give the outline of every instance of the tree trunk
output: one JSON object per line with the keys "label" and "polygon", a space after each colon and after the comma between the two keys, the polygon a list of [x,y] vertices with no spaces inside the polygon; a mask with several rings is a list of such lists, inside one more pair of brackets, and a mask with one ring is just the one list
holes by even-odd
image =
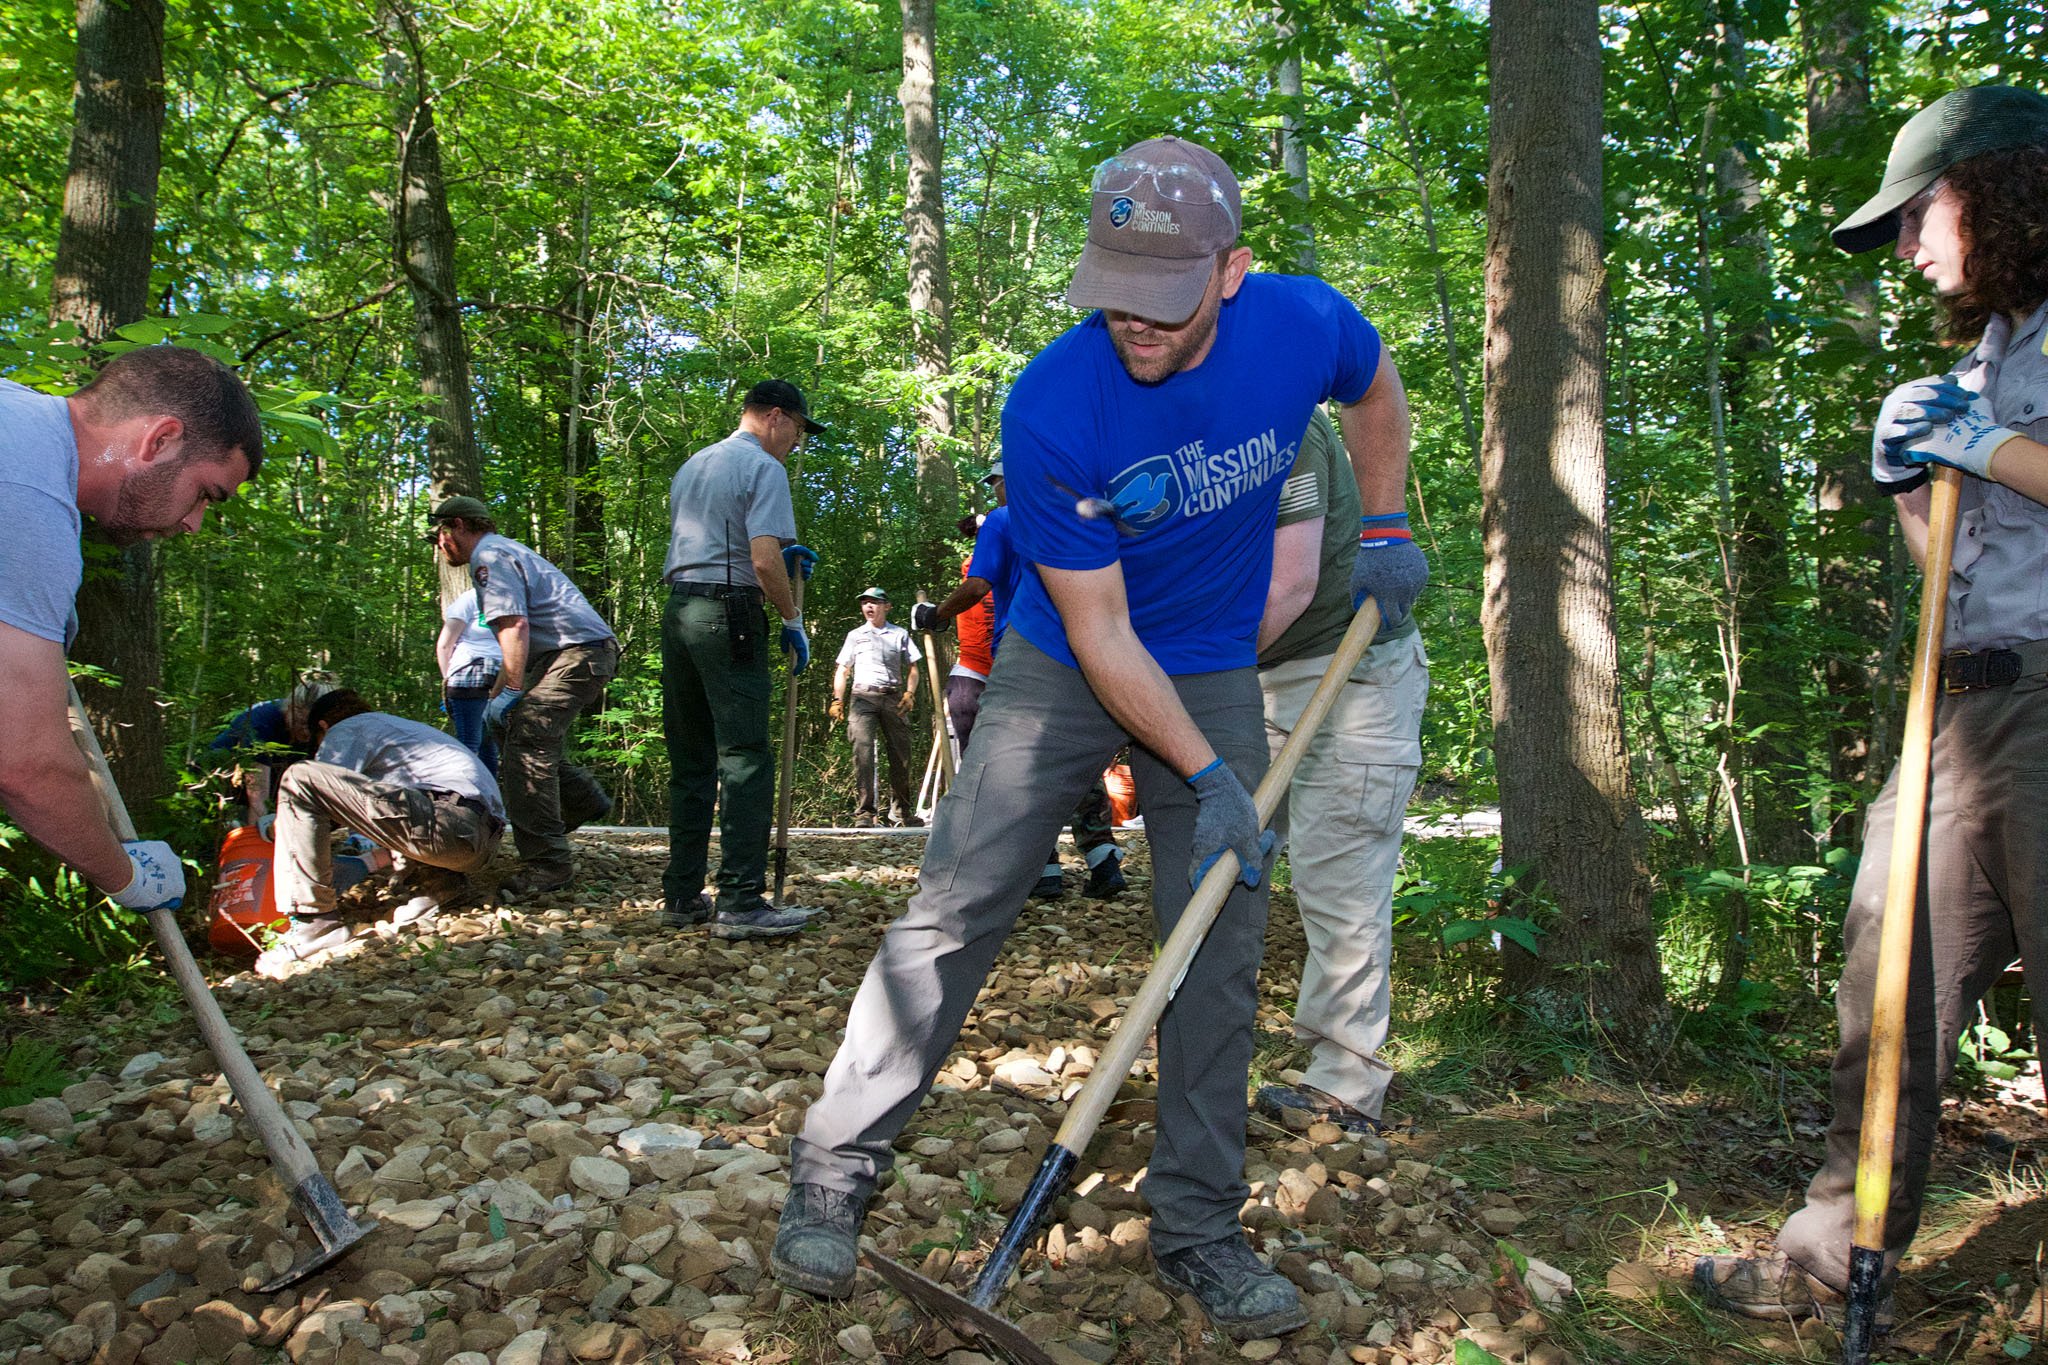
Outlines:
{"label": "tree trunk", "polygon": [[1533,1004],[1560,1020],[1587,1013],[1617,1051],[1640,1053],[1661,1045],[1668,1028],[1644,850],[1622,723],[1606,509],[1604,416],[1606,307],[1602,242],[1600,27],[1598,0],[1494,0],[1482,481],[1485,570],[1484,626],[1490,672],[1505,865],[1522,870],[1511,903],[1546,930],[1539,956],[1509,948],[1510,979]]}
{"label": "tree trunk", "polygon": [[[164,116],[163,53],[165,12],[162,0],[79,0],[74,123],[54,274],[51,321],[76,323],[92,343],[146,316]],[[120,788],[138,809],[170,793],[162,713],[155,700],[162,674],[162,642],[154,555],[148,542],[117,551],[102,542],[103,554],[90,554],[77,602],[80,629],[69,653],[74,660],[106,670],[121,681],[118,687],[81,679],[80,690]]]}
{"label": "tree trunk", "polygon": [[942,191],[942,151],[936,111],[935,0],[901,0],[903,35],[903,77],[897,94],[903,111],[909,165],[904,218],[908,239],[908,301],[912,319],[914,368],[922,387],[917,440],[917,483],[921,505],[936,525],[950,525],[957,515],[958,483],[948,448],[954,429],[954,402],[950,386],[951,298]]}
{"label": "tree trunk", "polygon": [[1294,267],[1301,273],[1314,274],[1317,266],[1306,149],[1300,135],[1303,88],[1301,61],[1296,43],[1299,33],[1299,23],[1276,16],[1276,34],[1285,53],[1276,71],[1276,88],[1283,101],[1280,132],[1281,170],[1296,204],[1290,227],[1296,240]]}
{"label": "tree trunk", "polygon": [[[1867,642],[1855,651],[1830,651],[1824,666],[1833,722],[1830,738],[1830,772],[1838,790],[1873,792],[1888,765],[1875,700],[1881,656],[1873,647],[1887,635],[1885,551],[1892,521],[1888,500],[1873,490],[1868,475],[1868,421],[1881,395],[1877,373],[1878,294],[1862,257],[1838,256],[1839,270],[1828,272],[1841,295],[1839,307],[1851,337],[1834,344],[1854,348],[1839,367],[1848,401],[1833,408],[1858,414],[1847,428],[1828,423],[1815,433],[1816,499],[1823,527],[1819,580],[1819,614],[1843,639]],[[1805,66],[1812,222],[1830,225],[1840,219],[1866,191],[1870,167],[1881,164],[1883,150],[1873,135],[1870,104],[1871,0],[1804,0],[1799,9]],[[1860,842],[1863,801],[1846,800],[1829,830],[1837,842]]]}
{"label": "tree trunk", "polygon": [[415,20],[407,9],[396,6],[385,9],[382,33],[385,51],[385,85],[392,92],[398,180],[392,207],[394,261],[406,280],[414,311],[414,348],[422,392],[429,402],[427,436],[433,501],[460,494],[481,497],[483,491],[472,417],[470,364],[456,288],[454,229],[448,207],[434,108]]}

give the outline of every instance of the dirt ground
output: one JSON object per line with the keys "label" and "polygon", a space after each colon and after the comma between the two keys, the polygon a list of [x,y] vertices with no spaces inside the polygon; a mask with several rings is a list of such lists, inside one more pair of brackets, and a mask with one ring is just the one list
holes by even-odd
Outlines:
{"label": "dirt ground", "polygon": [[[380,937],[278,984],[217,964],[223,1004],[348,1202],[384,1224],[362,1250],[298,1290],[264,1297],[250,1288],[310,1247],[205,1053],[174,1009],[86,1022],[67,1015],[10,1021],[58,1042],[80,1078],[64,1095],[5,1115],[0,1138],[0,1361],[261,1361],[521,1365],[587,1360],[978,1362],[987,1348],[916,1312],[871,1274],[839,1305],[782,1292],[764,1272],[792,1135],[817,1087],[876,939],[910,894],[921,839],[812,835],[793,852],[790,899],[827,909],[798,939],[733,943],[659,927],[660,840],[609,833],[585,838],[578,892],[516,911],[463,913]],[[1503,1362],[1833,1360],[1839,1347],[1825,1327],[1737,1322],[1701,1308],[1683,1289],[1692,1254],[1764,1241],[1811,1168],[1826,1110],[1805,1075],[1732,1094],[1514,1075],[1512,1067],[1422,1068],[1399,1083],[1388,1112],[1405,1122],[1382,1143],[1252,1121],[1246,1223],[1260,1249],[1304,1289],[1315,1321],[1284,1340],[1228,1343],[1150,1277],[1138,1183],[1151,1142],[1150,1053],[1121,1091],[1067,1198],[998,1308],[1060,1362],[1276,1360],[1314,1365]],[[902,1135],[897,1172],[865,1226],[875,1250],[958,1286],[970,1281],[1150,960],[1143,838],[1134,837],[1131,892],[1113,903],[1082,900],[1071,854],[1067,897],[1028,907],[936,1088]],[[1951,1109],[1923,1234],[1908,1267],[1885,1360],[2021,1359],[2045,1350],[2043,1153],[2048,1135],[2037,1076]],[[1284,1078],[1303,1060],[1287,1027],[1302,938],[1287,891],[1276,891],[1254,1081]]]}

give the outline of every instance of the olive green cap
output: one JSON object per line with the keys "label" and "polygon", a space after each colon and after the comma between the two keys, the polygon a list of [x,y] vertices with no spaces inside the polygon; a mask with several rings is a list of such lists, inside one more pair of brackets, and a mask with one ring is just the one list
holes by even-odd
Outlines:
{"label": "olive green cap", "polygon": [[1852,254],[1883,246],[1898,238],[1900,209],[1937,180],[1951,165],[1987,152],[2029,146],[2048,148],[2048,99],[2037,93],[2004,85],[1986,85],[1948,93],[1904,124],[1894,139],[1879,191],[1831,232],[1835,245]]}

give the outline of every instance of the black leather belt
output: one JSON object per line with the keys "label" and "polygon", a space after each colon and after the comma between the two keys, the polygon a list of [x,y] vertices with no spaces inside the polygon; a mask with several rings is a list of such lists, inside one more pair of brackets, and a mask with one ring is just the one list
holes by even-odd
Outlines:
{"label": "black leather belt", "polygon": [[883,687],[861,686],[856,686],[852,689],[856,694],[867,695],[898,695],[902,690],[900,686]]}
{"label": "black leather belt", "polygon": [[759,605],[765,600],[761,589],[752,586],[705,583],[692,581],[674,580],[670,585],[673,592],[683,595],[722,600],[739,600]]}
{"label": "black leather belt", "polygon": [[1942,659],[1941,680],[1945,693],[1956,694],[2009,687],[2023,678],[2048,672],[2048,640],[2027,641],[2014,648],[1997,648],[1979,651],[1955,650]]}

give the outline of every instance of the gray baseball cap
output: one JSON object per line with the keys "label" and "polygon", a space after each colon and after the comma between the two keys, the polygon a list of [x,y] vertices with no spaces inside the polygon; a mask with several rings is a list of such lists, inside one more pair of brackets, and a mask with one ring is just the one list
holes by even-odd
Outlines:
{"label": "gray baseball cap", "polygon": [[1170,325],[1190,319],[1202,301],[1217,252],[1237,244],[1242,221],[1241,193],[1237,178],[1219,156],[1198,144],[1170,136],[1144,140],[1098,164],[1092,176],[1088,239],[1065,298],[1076,308],[1109,309]]}
{"label": "gray baseball cap", "polygon": [[983,485],[991,485],[996,481],[1005,478],[1002,460],[997,460],[986,473],[980,481]]}
{"label": "gray baseball cap", "polygon": [[2029,146],[2048,148],[2048,99],[2037,93],[2004,85],[1986,85],[1948,93],[1911,118],[1895,135],[1879,191],[1832,231],[1833,242],[1844,251],[1856,253],[1884,246],[1898,238],[1900,210],[1956,163],[1987,152]]}

